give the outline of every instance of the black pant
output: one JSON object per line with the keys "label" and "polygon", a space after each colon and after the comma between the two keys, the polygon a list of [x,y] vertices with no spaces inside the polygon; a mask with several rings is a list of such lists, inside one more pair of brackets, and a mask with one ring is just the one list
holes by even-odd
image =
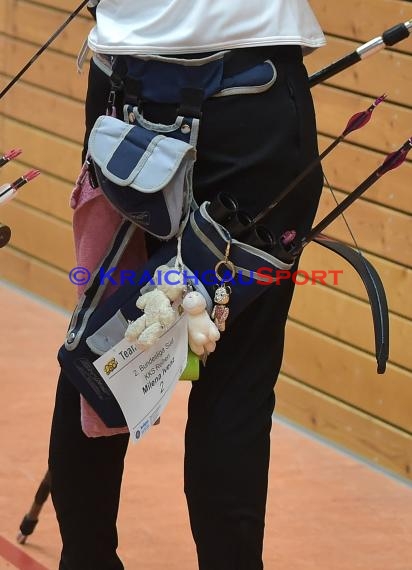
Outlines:
{"label": "black pant", "polygon": [[[281,366],[285,325],[294,285],[290,280],[268,288],[261,297],[246,309],[223,335],[201,374],[201,380],[193,384],[190,396],[185,442],[185,487],[192,531],[196,543],[200,570],[261,570],[272,416],[275,400],[273,389]],[[255,215],[265,206],[317,155],[316,132],[313,107],[304,66],[300,57],[281,57],[273,59],[279,75],[275,85],[267,92],[255,95],[233,96],[209,100],[204,104],[194,176],[195,197],[199,203],[222,190],[236,196],[241,208]],[[93,439],[85,438],[80,427],[79,396],[66,378],[60,377],[52,429],[49,461],[52,477],[52,494],[63,540],[61,570],[119,570],[123,567],[116,554],[117,539],[116,520],[124,457],[128,438],[124,436]],[[286,229],[296,229],[300,236],[311,227],[322,186],[321,168],[316,168],[296,190],[276,207],[266,222],[278,236]],[[87,133],[97,115],[105,112],[108,85],[106,78],[92,66],[87,105]],[[144,111],[149,121],[169,121],[171,108],[147,103]]]}

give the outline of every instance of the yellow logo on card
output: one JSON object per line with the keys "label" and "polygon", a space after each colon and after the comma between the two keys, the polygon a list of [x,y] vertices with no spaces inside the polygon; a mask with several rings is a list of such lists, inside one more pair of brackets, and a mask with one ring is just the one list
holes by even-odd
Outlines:
{"label": "yellow logo on card", "polygon": [[107,374],[105,375],[109,375],[117,368],[118,364],[117,360],[114,358],[111,359],[111,360],[107,362],[107,363],[104,367],[104,372]]}

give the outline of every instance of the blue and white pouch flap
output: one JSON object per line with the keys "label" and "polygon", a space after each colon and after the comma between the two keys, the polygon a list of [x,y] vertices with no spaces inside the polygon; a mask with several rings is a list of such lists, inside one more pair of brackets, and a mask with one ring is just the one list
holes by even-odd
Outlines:
{"label": "blue and white pouch flap", "polygon": [[129,125],[120,120],[110,116],[100,116],[96,122],[90,135],[89,144],[89,153],[93,161],[98,181],[105,196],[120,213],[142,229],[161,239],[169,239],[177,234],[181,222],[191,201],[191,175],[196,156],[195,148],[182,140],[146,129],[140,125]]}

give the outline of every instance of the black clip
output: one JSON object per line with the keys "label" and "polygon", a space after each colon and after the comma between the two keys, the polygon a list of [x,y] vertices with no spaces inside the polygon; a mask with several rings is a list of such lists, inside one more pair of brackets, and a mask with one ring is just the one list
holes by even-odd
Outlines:
{"label": "black clip", "polygon": [[94,166],[94,164],[90,157],[86,158],[87,169],[89,177],[89,181],[92,188],[94,189],[100,186],[99,185],[99,184]]}
{"label": "black clip", "polygon": [[117,97],[119,93],[123,93],[124,89],[124,83],[120,76],[114,73],[110,77],[111,90],[110,91],[107,103],[107,114],[111,115],[114,114]]}

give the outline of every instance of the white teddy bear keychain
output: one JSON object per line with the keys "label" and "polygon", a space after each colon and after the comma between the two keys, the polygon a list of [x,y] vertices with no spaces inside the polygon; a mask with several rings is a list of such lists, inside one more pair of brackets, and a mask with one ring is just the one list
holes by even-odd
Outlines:
{"label": "white teddy bear keychain", "polygon": [[[153,345],[160,337],[175,321],[178,315],[177,307],[184,291],[185,287],[182,276],[175,270],[165,265],[157,267],[154,278],[157,287],[153,290],[145,293],[138,298],[136,302],[136,307],[143,311],[143,315],[134,321],[130,322],[125,334],[125,338],[130,342],[134,342],[138,348],[145,350]],[[176,273],[178,273],[178,279],[176,279]],[[170,278],[173,273],[173,280]]]}
{"label": "white teddy bear keychain", "polygon": [[[205,299],[201,293],[187,288],[182,271],[163,265],[157,268],[154,277],[156,288],[140,296],[136,302],[136,306],[144,312],[139,318],[130,323],[125,333],[125,338],[130,342],[134,342],[138,348],[145,350],[150,347],[170,328],[177,318],[180,304],[188,319],[188,338],[189,346],[193,353],[202,358],[204,362],[208,355],[216,349],[216,343],[220,338],[220,331],[225,331],[225,323],[229,313],[228,305],[231,289],[219,275],[219,268],[224,265],[234,274],[234,265],[226,258],[230,247],[228,246],[224,261],[219,262],[215,268],[216,274],[221,279],[221,285],[215,290],[214,300],[215,304],[211,316],[207,312]],[[174,274],[174,280],[170,280],[170,274]]]}

